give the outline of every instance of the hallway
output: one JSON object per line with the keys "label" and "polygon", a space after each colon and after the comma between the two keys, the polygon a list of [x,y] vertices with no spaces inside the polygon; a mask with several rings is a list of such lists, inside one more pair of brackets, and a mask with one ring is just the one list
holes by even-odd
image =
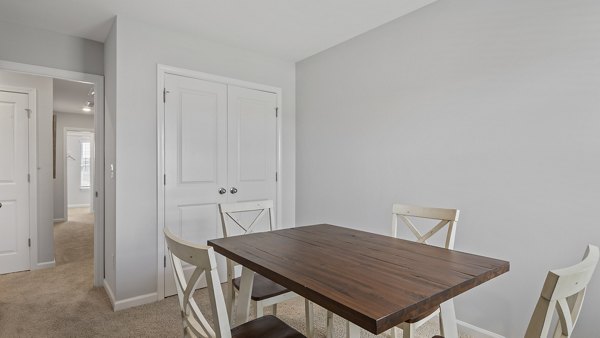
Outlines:
{"label": "hallway", "polygon": [[68,337],[76,335],[80,337],[103,336],[148,336],[152,332],[153,336],[171,336],[179,332],[181,324],[177,310],[176,298],[172,298],[162,302],[113,313],[109,299],[103,288],[93,288],[93,214],[88,213],[86,208],[69,209],[69,221],[54,224],[56,267],[47,269],[0,275],[0,337]]}

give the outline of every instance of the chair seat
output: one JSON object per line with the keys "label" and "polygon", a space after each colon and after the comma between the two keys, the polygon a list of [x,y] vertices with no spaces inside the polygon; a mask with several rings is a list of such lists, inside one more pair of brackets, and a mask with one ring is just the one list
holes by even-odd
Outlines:
{"label": "chair seat", "polygon": [[[282,286],[259,274],[255,274],[254,279],[252,292],[251,299],[255,301],[259,301],[273,297],[282,294],[289,292],[289,290]],[[240,290],[241,277],[233,279],[233,284],[236,289]]]}
{"label": "chair seat", "polygon": [[236,327],[231,330],[232,338],[306,338],[306,337],[276,317],[271,315],[267,315],[245,323]]}
{"label": "chair seat", "polygon": [[406,321],[408,323],[416,323],[426,318],[439,309],[439,307],[435,307],[427,311],[414,318],[412,318]]}

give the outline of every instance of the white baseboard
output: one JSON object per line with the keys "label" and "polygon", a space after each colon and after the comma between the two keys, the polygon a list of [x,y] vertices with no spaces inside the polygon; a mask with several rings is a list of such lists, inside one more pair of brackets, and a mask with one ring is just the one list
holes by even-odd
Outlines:
{"label": "white baseboard", "polygon": [[118,311],[150,303],[157,302],[157,292],[147,294],[120,300],[114,301],[113,306],[114,311]]}
{"label": "white baseboard", "polygon": [[57,218],[59,219],[54,219],[53,222],[56,223],[68,221],[67,220],[66,218]]}
{"label": "white baseboard", "polygon": [[505,338],[505,337],[473,325],[459,320],[457,320],[458,332],[466,334],[475,338]]}
{"label": "white baseboard", "polygon": [[113,292],[109,284],[105,278],[103,281],[103,285],[106,292],[112,305],[113,309],[115,308],[115,297]]}
{"label": "white baseboard", "polygon": [[90,204],[70,204],[69,203],[68,208],[77,208],[90,207]]}
{"label": "white baseboard", "polygon": [[34,266],[32,270],[36,270],[41,269],[51,268],[55,267],[55,260],[51,260],[53,261],[43,262],[39,262]]}

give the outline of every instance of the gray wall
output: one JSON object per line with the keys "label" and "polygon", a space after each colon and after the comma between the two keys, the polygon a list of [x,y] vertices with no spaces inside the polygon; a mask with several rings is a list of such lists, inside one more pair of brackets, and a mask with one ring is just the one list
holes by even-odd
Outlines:
{"label": "gray wall", "polygon": [[[5,85],[26,88],[35,88],[37,101],[37,185],[38,221],[37,239],[32,237],[32,242],[37,240],[38,250],[38,263],[46,263],[54,260],[53,229],[53,189],[52,166],[52,125],[53,103],[53,88],[52,79],[44,77],[28,75],[4,71],[0,71],[0,85]],[[35,168],[30,168],[33,175]]]}
{"label": "gray wall", "polygon": [[66,170],[64,167],[64,160],[65,156],[64,151],[64,134],[65,128],[77,128],[94,129],[94,116],[90,115],[66,113],[57,112],[56,155],[57,160],[56,167],[56,177],[54,180],[53,193],[54,191],[54,220],[60,220],[65,219],[67,215],[64,214],[65,204],[64,185],[66,174]]}
{"label": "gray wall", "polygon": [[283,185],[283,226],[294,226],[295,148],[295,67],[293,63],[282,61],[195,37],[157,28],[119,17],[117,21],[118,28],[116,36],[116,79],[111,80],[116,84],[116,162],[117,166],[116,181],[116,299],[120,300],[143,295],[151,297],[157,290],[157,171],[157,145],[156,68],[159,63],[283,88],[282,122],[283,126],[283,170],[281,174]]}
{"label": "gray wall", "polygon": [[[593,0],[503,0],[442,0],[297,64],[297,225],[330,222],[389,235],[392,203],[397,202],[462,209],[455,246],[459,250],[510,260],[512,271],[457,298],[456,304],[458,319],[513,338],[523,335],[548,269],[573,264],[582,257],[586,243],[600,244],[600,228],[596,217],[600,198],[600,99],[600,2]],[[600,274],[595,274],[575,332],[577,337],[597,337],[600,308]]]}
{"label": "gray wall", "polygon": [[104,74],[103,53],[103,44],[93,41],[20,25],[13,23],[0,22],[0,60],[29,64],[100,75]]}

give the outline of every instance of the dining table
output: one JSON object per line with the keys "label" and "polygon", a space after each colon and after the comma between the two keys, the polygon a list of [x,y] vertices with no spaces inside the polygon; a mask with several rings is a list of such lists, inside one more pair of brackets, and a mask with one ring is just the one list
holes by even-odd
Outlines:
{"label": "dining table", "polygon": [[453,298],[508,271],[510,264],[506,261],[477,255],[330,224],[318,224],[209,240],[208,244],[218,253],[242,265],[242,275],[236,310],[235,324],[239,324],[249,321],[250,297],[255,273],[262,275],[316,304],[348,320],[347,337],[360,337],[360,328],[375,334],[380,334],[406,321],[439,308],[443,335],[447,338],[458,338],[458,333]]}

